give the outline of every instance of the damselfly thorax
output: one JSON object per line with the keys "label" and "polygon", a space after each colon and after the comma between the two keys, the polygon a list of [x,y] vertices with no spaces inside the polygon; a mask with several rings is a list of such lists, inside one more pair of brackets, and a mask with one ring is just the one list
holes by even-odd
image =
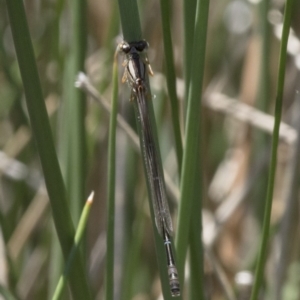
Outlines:
{"label": "damselfly thorax", "polygon": [[145,53],[141,53],[148,48],[148,42],[144,41],[134,42],[128,43],[124,41],[118,46],[119,51],[121,51],[126,54],[126,58],[122,64],[125,68],[124,73],[122,78],[122,82],[128,82],[132,89],[134,93],[137,93],[139,89],[144,89],[144,92],[146,92],[146,75],[147,73],[152,76],[153,72],[147,57]]}

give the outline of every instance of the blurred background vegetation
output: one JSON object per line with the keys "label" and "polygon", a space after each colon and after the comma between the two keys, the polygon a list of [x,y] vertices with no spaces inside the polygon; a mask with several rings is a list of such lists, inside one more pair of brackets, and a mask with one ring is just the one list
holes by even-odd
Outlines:
{"label": "blurred background vegetation", "polygon": [[[207,38],[202,117],[202,131],[203,183],[203,200],[204,286],[206,299],[249,299],[258,252],[263,216],[273,123],[276,83],[284,1],[280,0],[211,0]],[[41,83],[67,193],[73,223],[77,224],[85,200],[92,189],[96,192],[82,249],[88,280],[94,299],[103,299],[106,249],[106,217],[108,138],[109,114],[89,96],[74,87],[77,71],[84,71],[103,99],[110,103],[111,99],[113,57],[116,46],[122,39],[117,1],[89,0],[79,10],[86,18],[86,22],[75,24],[76,9],[71,1],[57,0],[26,0],[24,2]],[[50,299],[64,266],[53,222],[36,145],[33,139],[5,1],[1,0],[0,5],[0,188],[0,291],[5,299]],[[300,300],[299,149],[300,76],[300,2],[295,1],[288,50],[282,121],[271,222],[271,233],[266,265],[264,287],[260,295],[261,299]],[[117,128],[117,136],[114,286],[114,299],[150,300],[162,298],[159,278],[144,176],[140,154],[121,129]],[[159,1],[141,0],[138,3],[143,36],[150,44],[148,56],[155,74],[150,80],[163,164],[169,179],[167,185],[173,220],[176,225],[179,188],[179,180],[169,98],[165,78],[164,47]],[[185,115],[183,1],[173,0],[170,4],[170,16],[181,129],[183,133]],[[134,129],[135,125],[129,90],[126,85],[120,85],[118,111]],[[85,58],[84,66],[74,60],[74,56]],[[187,264],[186,277],[188,283],[189,269]],[[70,298],[67,291],[63,297]],[[83,122],[77,121],[81,115]]]}

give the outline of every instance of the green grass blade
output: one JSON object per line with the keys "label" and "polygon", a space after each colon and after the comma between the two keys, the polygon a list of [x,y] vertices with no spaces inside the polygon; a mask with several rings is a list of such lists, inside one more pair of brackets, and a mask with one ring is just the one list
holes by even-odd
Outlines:
{"label": "green grass blade", "polygon": [[[67,188],[69,185],[70,177],[68,174],[67,169],[70,158],[71,159],[69,154],[71,146],[71,137],[69,133],[69,110],[67,104],[71,101],[63,101],[59,113],[59,117],[58,126],[59,130],[58,139],[58,144],[57,151],[63,178]],[[63,256],[61,252],[59,243],[56,238],[55,233],[55,228],[53,228],[52,244],[51,251],[50,259],[49,280],[49,291],[48,296],[50,300],[53,295],[62,272],[64,265],[64,261]],[[65,63],[66,68],[65,68],[63,76],[63,84],[62,99],[71,99],[70,95],[71,89],[69,88],[71,80],[69,79],[70,75],[70,59],[68,56]],[[74,217],[72,217],[72,221],[74,221]]]}
{"label": "green grass blade", "polygon": [[48,295],[47,299],[52,299],[52,294],[53,296],[57,286],[57,282],[58,282],[63,269],[64,263],[63,257],[58,239],[57,239],[55,227],[53,226],[52,225],[51,232],[52,234],[51,239],[51,243],[50,256],[49,263],[48,282],[49,280],[48,287]]}
{"label": "green grass blade", "polygon": [[[194,198],[195,200],[193,204],[192,215],[190,223],[189,248],[190,257],[189,260],[190,269],[189,296],[190,300],[196,299],[200,300],[204,299],[203,275],[203,248],[201,236],[202,230],[202,213],[201,215],[202,207],[202,202],[195,199],[199,199],[202,192],[202,188],[199,184],[196,185],[194,190],[195,194]],[[202,171],[200,167],[201,161],[201,155],[200,152],[198,158],[196,162],[196,177],[200,183],[202,180]]]}
{"label": "green grass blade", "polygon": [[117,58],[115,57],[113,65],[113,77],[112,100],[112,107],[110,119],[109,135],[108,170],[108,191],[107,214],[107,234],[106,239],[107,243],[106,258],[106,285],[105,289],[106,295],[105,300],[113,300],[114,294],[114,235],[115,203],[115,169],[116,159],[115,155],[116,151],[116,127],[118,96],[118,69]]}
{"label": "green grass blade", "polygon": [[[17,0],[15,1],[6,1],[16,52],[25,92],[26,100],[32,128],[39,153],[42,167],[44,173],[45,181],[53,212],[53,216],[57,232],[66,261],[72,246],[73,237],[75,233],[65,195],[65,189],[56,154],[51,131],[38,74],[24,8],[23,1]],[[79,255],[76,255],[74,267],[73,271],[70,277],[70,283],[72,292],[74,299],[90,299],[88,287],[82,262]]]}
{"label": "green grass blade", "polygon": [[[140,260],[142,242],[144,237],[145,231],[145,221],[146,219],[143,213],[140,213],[135,221],[133,225],[134,229],[134,235],[131,242],[129,246],[127,259],[125,263],[124,281],[123,286],[122,300],[129,300],[133,299],[133,291],[132,293],[134,281],[136,277],[137,265]],[[142,205],[139,205],[141,210],[142,212]]]}
{"label": "green grass blade", "polygon": [[118,0],[120,15],[123,34],[125,40],[129,42],[132,41],[138,41],[142,39],[141,25],[140,22],[138,8],[136,0]]}
{"label": "green grass blade", "polygon": [[67,283],[67,280],[73,267],[75,254],[79,249],[80,244],[84,235],[84,232],[86,228],[89,215],[94,196],[94,192],[92,192],[90,196],[88,198],[81,214],[78,226],[75,233],[74,242],[72,249],[67,261],[63,275],[61,276],[53,296],[51,300],[59,300]]}
{"label": "green grass blade", "polygon": [[191,71],[192,65],[192,59],[194,40],[195,21],[196,13],[197,0],[184,0],[183,3],[183,13],[184,29],[183,27],[184,33],[184,69],[185,91],[185,98],[184,96],[185,104],[185,108],[187,107],[188,95],[189,91]]}
{"label": "green grass blade", "polygon": [[[186,122],[186,129],[185,146],[183,158],[183,164],[181,182],[181,193],[179,207],[179,213],[176,245],[180,278],[184,279],[184,267],[188,245],[188,240],[190,229],[190,219],[192,215],[193,203],[201,200],[201,193],[196,195],[197,186],[201,180],[196,177],[197,173],[197,164],[199,153],[199,148],[201,121],[201,103],[202,87],[204,72],[205,52],[209,6],[209,0],[202,0],[198,2],[196,17],[196,21],[192,62],[191,76],[188,102],[188,106]],[[201,210],[199,213],[199,218],[201,218]],[[199,232],[199,239],[202,233]]]}
{"label": "green grass blade", "polygon": [[161,9],[162,27],[163,31],[164,51],[165,56],[166,74],[167,83],[168,91],[170,99],[172,114],[172,118],[173,126],[175,141],[175,147],[177,159],[179,174],[181,173],[182,157],[182,152],[183,152],[180,126],[179,115],[179,109],[178,100],[176,92],[176,77],[174,63],[174,59],[172,41],[170,25],[170,0],[160,0]]}
{"label": "green grass blade", "polygon": [[71,201],[70,206],[73,222],[78,223],[83,204],[82,200],[84,200],[86,175],[85,168],[86,164],[85,160],[86,156],[85,123],[85,96],[83,92],[75,87],[74,83],[77,75],[79,72],[84,70],[86,43],[86,1],[82,0],[77,0],[72,2],[72,34],[71,48],[70,72],[68,86],[65,86],[66,89],[70,89],[69,94],[69,98],[64,100],[68,102],[69,123],[67,127],[70,135],[70,141],[68,155],[70,157],[67,161],[68,165],[67,168],[69,177],[67,181],[68,185],[67,187]]}
{"label": "green grass blade", "polygon": [[254,285],[251,296],[251,300],[255,300],[258,299],[259,290],[262,284],[264,268],[266,260],[268,240],[269,236],[270,221],[272,205],[274,184],[275,182],[275,178],[277,159],[277,151],[279,136],[279,128],[281,120],[284,83],[287,49],[287,45],[289,34],[291,19],[293,0],[287,0],[286,2],[284,18],[280,52],[279,65],[279,70],[277,82],[276,100],[275,107],[275,120],[273,132],[271,159],[269,174],[264,217],[263,224],[262,238],[256,270]]}

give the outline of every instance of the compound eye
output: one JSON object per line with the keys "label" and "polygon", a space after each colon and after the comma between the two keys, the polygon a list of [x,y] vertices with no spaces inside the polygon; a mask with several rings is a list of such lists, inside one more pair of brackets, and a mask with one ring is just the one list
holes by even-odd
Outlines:
{"label": "compound eye", "polygon": [[140,41],[139,41],[136,46],[136,49],[141,52],[142,51],[148,48],[149,44],[144,40]]}
{"label": "compound eye", "polygon": [[120,45],[120,49],[126,54],[129,53],[130,49],[131,48],[129,44],[125,42],[124,42]]}

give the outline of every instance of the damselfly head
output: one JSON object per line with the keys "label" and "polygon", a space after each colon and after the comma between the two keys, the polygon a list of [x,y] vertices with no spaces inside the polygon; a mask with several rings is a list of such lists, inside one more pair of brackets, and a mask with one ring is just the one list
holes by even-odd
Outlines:
{"label": "damselfly head", "polygon": [[136,41],[128,43],[129,42],[123,41],[123,42],[119,44],[119,50],[125,53],[126,54],[136,51],[141,52],[148,48],[149,46],[148,42],[144,40],[140,40],[142,41]]}

